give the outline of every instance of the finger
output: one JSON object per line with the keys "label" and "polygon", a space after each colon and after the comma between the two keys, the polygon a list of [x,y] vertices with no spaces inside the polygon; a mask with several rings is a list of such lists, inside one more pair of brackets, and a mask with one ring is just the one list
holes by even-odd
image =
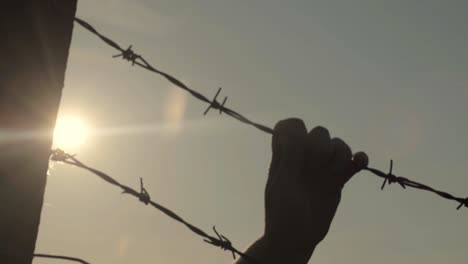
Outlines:
{"label": "finger", "polygon": [[330,141],[333,149],[333,153],[330,162],[331,170],[333,173],[333,179],[330,179],[333,185],[341,188],[345,184],[346,180],[350,178],[349,174],[350,174],[351,159],[352,155],[351,148],[342,140],[338,138],[334,138]]}
{"label": "finger", "polygon": [[295,118],[291,118],[289,119],[283,120],[277,123],[274,129],[272,143],[272,147],[273,153],[272,162],[270,166],[270,171],[267,186],[273,180],[281,174],[298,174],[298,170],[303,168],[304,162],[304,157],[305,141],[307,134],[305,125],[302,120]]}
{"label": "finger", "polygon": [[307,159],[308,157],[307,163],[314,167],[318,167],[329,160],[333,151],[331,144],[330,133],[325,127],[317,126],[309,132],[307,139]]}
{"label": "finger", "polygon": [[358,152],[353,155],[353,158],[350,164],[350,166],[349,173],[346,174],[346,178],[344,182],[344,184],[350,180],[353,176],[368,166],[369,159],[366,153],[362,152]]}
{"label": "finger", "polygon": [[291,118],[279,121],[275,126],[274,131],[274,138],[276,137],[278,145],[282,151],[294,151],[299,146],[303,146],[307,133],[306,128],[304,123],[301,119],[295,118]]}
{"label": "finger", "polygon": [[353,159],[352,163],[353,163],[352,169],[352,173],[353,175],[361,171],[363,169],[368,167],[369,161],[368,155],[364,152],[358,152],[353,155]]}
{"label": "finger", "polygon": [[326,176],[323,172],[325,166],[328,166],[328,162],[330,159],[333,150],[331,146],[331,140],[329,131],[325,127],[317,126],[310,131],[307,138],[306,155],[306,170],[304,182],[310,187],[318,187],[322,185],[320,184]]}

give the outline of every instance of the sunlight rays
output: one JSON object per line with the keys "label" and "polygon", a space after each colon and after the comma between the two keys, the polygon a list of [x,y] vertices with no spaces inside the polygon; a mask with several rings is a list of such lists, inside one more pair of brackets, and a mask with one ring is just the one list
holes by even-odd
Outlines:
{"label": "sunlight rays", "polygon": [[84,144],[87,140],[89,136],[90,131],[87,125],[80,117],[76,116],[67,116],[57,119],[56,126],[54,131],[53,148],[70,149],[75,149]]}

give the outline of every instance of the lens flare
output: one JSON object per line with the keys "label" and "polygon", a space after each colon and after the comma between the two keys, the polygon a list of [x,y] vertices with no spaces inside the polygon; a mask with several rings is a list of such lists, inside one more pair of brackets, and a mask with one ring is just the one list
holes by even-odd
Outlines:
{"label": "lens flare", "polygon": [[66,150],[77,148],[85,143],[88,137],[89,131],[88,127],[84,121],[80,118],[75,116],[68,116],[57,119],[56,126],[54,132],[54,139],[53,144],[55,148],[60,148]]}

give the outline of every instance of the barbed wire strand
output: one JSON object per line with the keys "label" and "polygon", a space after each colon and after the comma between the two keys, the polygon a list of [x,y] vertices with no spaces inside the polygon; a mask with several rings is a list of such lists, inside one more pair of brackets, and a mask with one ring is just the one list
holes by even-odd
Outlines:
{"label": "barbed wire strand", "polygon": [[457,210],[461,209],[463,206],[468,207],[468,198],[462,198],[456,197],[446,192],[438,190],[424,184],[416,182],[404,177],[393,175],[393,159],[390,162],[390,169],[388,173],[383,172],[373,168],[365,168],[365,170],[369,171],[379,177],[384,178],[384,182],[382,183],[381,190],[385,188],[386,184],[398,183],[402,188],[406,189],[406,187],[409,187],[434,193],[446,199],[455,201],[459,203]]}
{"label": "barbed wire strand", "polygon": [[[92,26],[90,24],[79,18],[75,18],[75,21],[84,28],[97,36],[107,44],[112,47],[118,50],[121,53],[113,56],[114,58],[121,57],[126,60],[145,69],[160,75],[164,77],[177,87],[178,87],[188,92],[195,98],[208,104],[209,105],[204,114],[206,115],[210,109],[217,109],[220,113],[224,113],[246,124],[253,126],[262,131],[269,134],[273,134],[273,129],[258,123],[253,122],[237,112],[225,106],[227,98],[226,96],[221,104],[216,100],[221,90],[220,87],[212,100],[210,100],[205,96],[187,86],[182,82],[176,78],[166,73],[155,68],[145,59],[140,55],[136,54],[132,49],[131,45],[126,49],[124,49],[114,41],[100,33]],[[468,198],[462,198],[456,197],[446,192],[439,191],[426,185],[410,180],[406,178],[393,175],[391,170],[390,173],[385,173],[377,169],[367,167],[366,170],[380,177],[384,178],[384,182],[381,187],[382,191],[386,184],[399,183],[403,188],[410,187],[431,192],[449,200],[453,200],[459,203],[457,210],[464,206],[468,208]],[[393,161],[391,161],[391,169],[393,166]]]}
{"label": "barbed wire strand", "polygon": [[90,264],[90,263],[86,261],[79,258],[66,256],[59,255],[43,254],[34,254],[34,257],[41,258],[58,259],[70,261],[85,264]]}
{"label": "barbed wire strand", "polygon": [[134,189],[119,182],[107,174],[101,171],[86,165],[80,161],[74,155],[66,154],[63,150],[57,149],[52,151],[51,156],[51,160],[53,161],[65,163],[88,171],[110,184],[121,188],[123,194],[128,194],[138,198],[138,200],[146,205],[150,205],[156,209],[162,212],[174,220],[186,226],[189,230],[203,238],[205,242],[226,251],[230,251],[235,260],[237,254],[251,263],[261,263],[252,257],[245,254],[234,247],[229,239],[223,235],[219,234],[215,226],[213,226],[213,230],[216,236],[216,237],[208,234],[199,228],[188,222],[174,212],[152,200],[148,192],[144,187],[142,178],[140,178],[140,190],[139,192]]}
{"label": "barbed wire strand", "polygon": [[[205,114],[211,109],[215,109],[220,111],[220,113],[224,113],[246,124],[251,125],[264,132],[269,134],[273,134],[273,130],[266,126],[251,121],[242,115],[231,109],[225,106],[227,96],[222,104],[219,103],[216,96],[211,100],[202,94],[190,88],[178,79],[154,67],[141,56],[135,53],[132,49],[132,44],[126,49],[124,49],[114,41],[98,32],[95,28],[88,23],[76,17],[75,21],[80,25],[97,36],[107,44],[120,52],[121,53],[113,56],[115,58],[120,57],[125,60],[130,61],[132,65],[136,65],[166,78],[170,82],[176,86],[186,91],[199,100],[204,102],[209,105],[205,113]],[[220,93],[221,88],[219,88],[217,95]]]}

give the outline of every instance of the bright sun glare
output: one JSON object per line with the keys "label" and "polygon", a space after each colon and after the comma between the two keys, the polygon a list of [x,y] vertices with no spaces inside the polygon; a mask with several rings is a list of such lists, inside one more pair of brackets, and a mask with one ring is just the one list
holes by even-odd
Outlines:
{"label": "bright sun glare", "polygon": [[56,126],[54,132],[54,147],[64,149],[64,150],[76,148],[85,143],[88,136],[89,131],[87,126],[83,120],[78,117],[74,116],[68,116],[57,119]]}

